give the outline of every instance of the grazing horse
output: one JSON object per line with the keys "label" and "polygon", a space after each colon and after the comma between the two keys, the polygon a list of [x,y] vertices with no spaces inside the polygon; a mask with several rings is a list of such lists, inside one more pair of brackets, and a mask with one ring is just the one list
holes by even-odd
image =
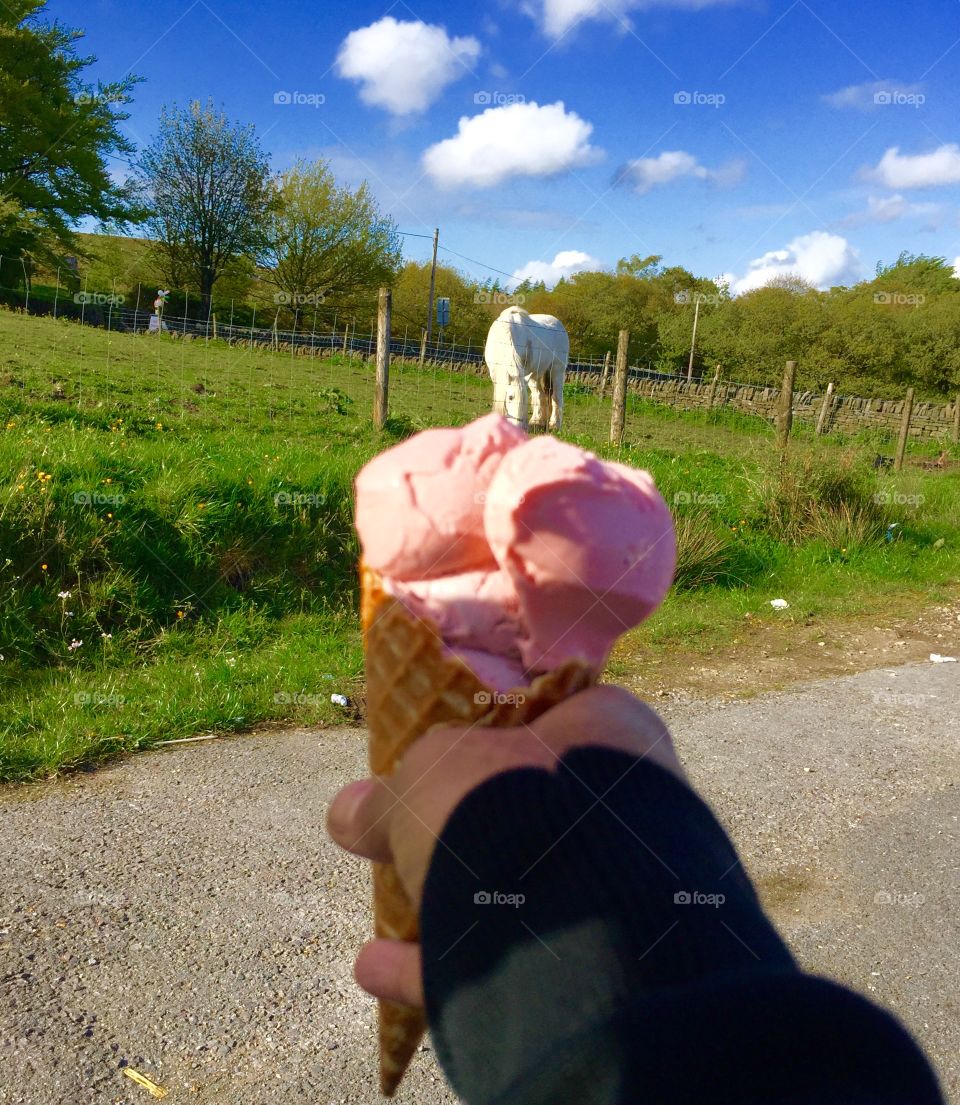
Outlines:
{"label": "grazing horse", "polygon": [[491,325],[483,354],[494,386],[494,410],[525,428],[560,430],[562,424],[564,379],[569,357],[569,340],[563,324],[552,315],[531,314],[521,307],[511,306],[504,310]]}

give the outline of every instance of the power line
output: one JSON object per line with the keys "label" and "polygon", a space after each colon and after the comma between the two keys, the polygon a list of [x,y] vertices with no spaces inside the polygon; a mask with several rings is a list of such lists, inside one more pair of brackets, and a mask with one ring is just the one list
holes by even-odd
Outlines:
{"label": "power line", "polygon": [[515,279],[514,276],[487,264],[459,253],[447,247],[441,245],[439,248],[460,258],[473,264],[476,264],[498,274],[506,277],[511,280]]}
{"label": "power line", "polygon": [[[512,280],[516,278],[513,275],[473,258],[469,257],[443,245],[438,245],[440,249],[461,259],[480,266],[490,271],[506,277]],[[423,234],[399,230],[398,233],[404,236],[420,238],[432,241],[433,235]]]}

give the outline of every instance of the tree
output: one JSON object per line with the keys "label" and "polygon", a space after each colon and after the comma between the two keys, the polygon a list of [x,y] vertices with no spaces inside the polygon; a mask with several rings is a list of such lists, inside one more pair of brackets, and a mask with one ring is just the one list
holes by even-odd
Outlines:
{"label": "tree", "polygon": [[81,74],[96,58],[77,56],[74,45],[84,36],[81,31],[38,21],[47,0],[6,0],[0,7],[0,191],[5,199],[0,215],[0,255],[32,258],[56,266],[69,254],[81,252],[73,229],[81,218],[90,217],[118,228],[142,218],[133,187],[112,181],[107,162],[109,156],[133,154],[133,145],[120,133],[120,123],[129,117],[122,109],[138,79],[132,76],[110,84],[86,85]]}
{"label": "tree", "polygon": [[273,180],[274,204],[266,229],[265,262],[269,271],[268,279],[278,291],[277,301],[295,306],[333,302],[341,309],[382,284],[393,284],[402,263],[400,238],[394,221],[381,213],[365,181],[355,191],[339,187],[326,161],[310,164],[299,162]]}
{"label": "tree", "polygon": [[245,255],[257,256],[264,248],[266,228],[274,200],[267,159],[251,126],[235,125],[209,102],[205,106],[194,100],[186,109],[162,109],[159,132],[138,161],[138,178],[151,211],[147,226],[156,246],[158,266],[173,288],[198,287],[205,309],[209,308],[215,283],[227,267]]}
{"label": "tree", "polygon": [[[443,332],[443,341],[482,347],[491,321],[507,306],[504,295],[475,282],[455,268],[441,263],[436,269],[435,298],[445,297],[451,300],[450,324]],[[394,326],[398,333],[406,330],[411,341],[418,341],[427,319],[431,262],[408,261],[398,275],[393,287],[393,304]],[[434,321],[434,340],[440,336]]]}

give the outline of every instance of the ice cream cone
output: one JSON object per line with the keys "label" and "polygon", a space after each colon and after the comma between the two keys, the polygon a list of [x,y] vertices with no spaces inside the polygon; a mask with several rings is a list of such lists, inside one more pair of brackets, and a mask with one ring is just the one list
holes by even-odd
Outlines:
{"label": "ice cream cone", "polygon": [[[443,642],[432,623],[411,616],[401,603],[385,592],[378,573],[361,565],[361,616],[365,646],[370,768],[376,775],[392,775],[407,748],[431,727],[440,724],[510,727],[531,721],[556,704],[594,683],[599,672],[578,661],[567,662],[508,694],[498,694],[482,683],[462,661],[444,652]],[[384,1001],[379,1006],[380,1080],[382,1093],[392,1097],[427,1027],[423,1012]],[[391,864],[374,864],[374,900],[375,932],[378,937],[414,941],[420,936],[416,911],[409,901]]]}

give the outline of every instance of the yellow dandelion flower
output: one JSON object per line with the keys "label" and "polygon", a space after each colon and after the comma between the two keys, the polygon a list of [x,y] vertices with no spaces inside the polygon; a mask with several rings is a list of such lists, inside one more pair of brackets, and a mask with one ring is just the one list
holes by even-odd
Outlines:
{"label": "yellow dandelion flower", "polygon": [[177,619],[181,619],[185,616],[184,615],[183,611],[177,610],[176,615]]}
{"label": "yellow dandelion flower", "polygon": [[42,563],[44,564],[41,564],[41,569],[42,571],[46,571],[48,570],[48,566],[46,563]]}

